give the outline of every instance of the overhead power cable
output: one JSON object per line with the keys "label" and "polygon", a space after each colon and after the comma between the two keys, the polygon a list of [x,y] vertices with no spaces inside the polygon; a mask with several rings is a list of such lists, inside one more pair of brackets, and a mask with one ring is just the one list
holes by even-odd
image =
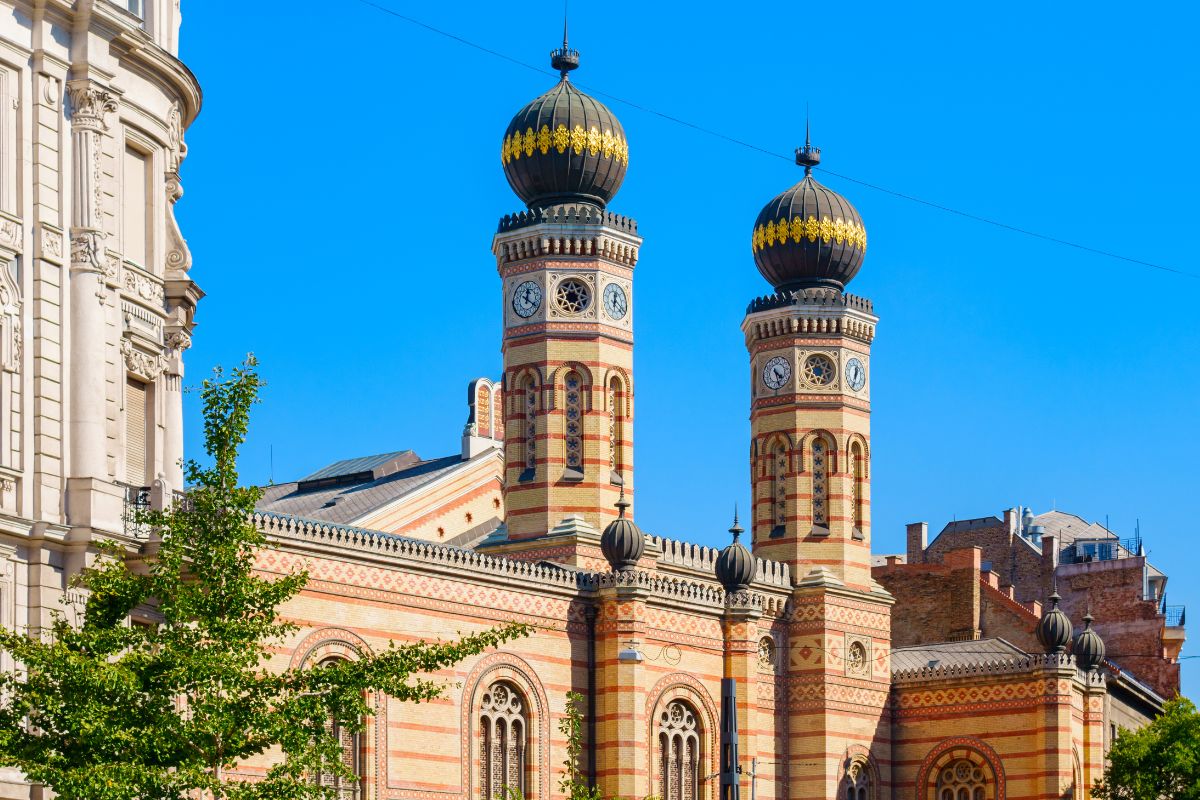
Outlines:
{"label": "overhead power cable", "polygon": [[[1011,232],[1108,258],[1194,279],[1200,280],[1200,274],[1153,262],[1133,258],[1110,251],[1034,231],[928,200],[821,167],[815,169],[832,176],[878,192]],[[761,154],[791,162],[792,156],[772,151],[747,141],[615,95],[584,83],[575,84],[595,94],[634,109]],[[435,26],[370,0],[356,0],[361,4],[377,11],[486,54],[540,74],[554,77],[555,73]]]}

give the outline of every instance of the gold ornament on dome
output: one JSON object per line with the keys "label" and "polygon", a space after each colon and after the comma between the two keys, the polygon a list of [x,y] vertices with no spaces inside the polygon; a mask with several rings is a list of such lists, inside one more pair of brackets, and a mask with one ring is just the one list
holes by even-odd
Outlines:
{"label": "gold ornament on dome", "polygon": [[579,124],[572,129],[561,123],[552,130],[545,124],[536,132],[532,127],[506,135],[502,142],[501,159],[503,166],[524,158],[532,158],[537,155],[546,155],[553,151],[561,154],[569,150],[578,155],[588,154],[620,162],[625,167],[629,161],[629,144],[620,136],[609,130],[602,131],[594,126],[586,130]]}
{"label": "gold ornament on dome", "polygon": [[865,227],[858,223],[840,218],[823,217],[819,219],[814,215],[810,215],[805,219],[800,216],[772,221],[756,226],[752,235],[752,250],[756,252],[776,244],[782,245],[791,242],[799,244],[805,239],[814,244],[818,239],[825,244],[845,244],[865,252],[867,245],[867,238]]}

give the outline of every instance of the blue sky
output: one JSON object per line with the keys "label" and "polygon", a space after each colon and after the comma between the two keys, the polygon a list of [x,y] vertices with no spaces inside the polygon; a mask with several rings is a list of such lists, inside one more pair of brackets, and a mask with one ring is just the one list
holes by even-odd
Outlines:
{"label": "blue sky", "polygon": [[[1096,3],[979,5],[610,3],[572,11],[572,42],[584,55],[577,83],[786,156],[802,140],[806,103],[826,167],[840,174],[1016,226],[1192,273],[1180,276],[1025,237],[818,172],[818,179],[849,197],[864,217],[871,248],[851,291],[872,298],[881,320],[873,349],[873,521],[876,552],[902,552],[905,523],[984,516],[1018,504],[1071,511],[1129,536],[1139,520],[1152,562],[1169,573],[1168,602],[1200,608],[1195,527],[1200,277],[1195,241],[1198,112],[1193,9]],[[521,208],[500,172],[499,143],[511,114],[555,82],[546,62],[562,31],[555,4],[377,2],[547,71],[541,74],[446,39],[355,1],[258,3],[185,2],[182,55],[204,85],[205,109],[190,131],[178,216],[194,255],[193,275],[204,290],[187,382],[255,351],[268,382],[242,462],[246,480],[278,480],[296,479],[336,459],[406,448],[431,458],[458,450],[468,380],[500,372],[500,287],[489,245],[498,217]],[[645,243],[636,272],[636,420],[637,520],[647,531],[715,545],[725,542],[731,506],[748,500],[746,355],[739,327],[748,300],[769,291],[750,258],[750,231],[760,206],[803,176],[788,162],[604,97],[622,121],[632,148],[628,176],[611,209],[638,218]],[[200,451],[199,411],[195,396],[188,399],[189,454]],[[1185,693],[1200,695],[1200,661],[1185,661]]]}

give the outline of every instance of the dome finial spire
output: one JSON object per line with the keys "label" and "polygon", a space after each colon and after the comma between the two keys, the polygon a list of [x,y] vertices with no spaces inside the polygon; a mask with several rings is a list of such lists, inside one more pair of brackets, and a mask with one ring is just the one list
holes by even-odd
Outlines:
{"label": "dome finial spire", "polygon": [[739,525],[738,516],[737,505],[735,501],[732,526],[729,530],[733,537],[733,541],[737,542],[740,535],[745,530]]}
{"label": "dome finial spire", "polygon": [[795,152],[795,160],[798,165],[804,166],[806,177],[810,176],[813,168],[821,162],[820,149],[811,145],[810,126],[810,118],[807,103],[806,105],[806,134],[805,143],[802,148],[797,148]]}
{"label": "dome finial spire", "polygon": [[551,67],[559,71],[563,81],[568,80],[568,73],[572,70],[578,68],[580,61],[578,50],[574,50],[569,47],[568,36],[568,0],[564,0],[564,27],[562,48],[552,51]]}
{"label": "dome finial spire", "polygon": [[614,505],[619,509],[619,518],[624,518],[627,510],[631,505],[625,498],[624,486],[622,484],[618,500]]}

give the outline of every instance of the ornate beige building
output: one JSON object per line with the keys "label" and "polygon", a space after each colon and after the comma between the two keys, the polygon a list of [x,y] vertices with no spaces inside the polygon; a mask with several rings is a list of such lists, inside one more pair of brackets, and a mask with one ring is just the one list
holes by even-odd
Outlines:
{"label": "ornate beige building", "polygon": [[[172,211],[182,192],[178,171],[186,152],[183,133],[199,112],[201,93],[195,78],[177,58],[179,7],[174,0],[4,2],[0,20],[0,515],[0,622],[37,629],[58,609],[69,578],[88,562],[99,536],[136,543],[138,532],[123,523],[127,505],[168,496],[181,486],[183,351],[188,347],[199,289],[188,276],[191,258]],[[28,796],[18,776],[5,775],[0,795]]]}

